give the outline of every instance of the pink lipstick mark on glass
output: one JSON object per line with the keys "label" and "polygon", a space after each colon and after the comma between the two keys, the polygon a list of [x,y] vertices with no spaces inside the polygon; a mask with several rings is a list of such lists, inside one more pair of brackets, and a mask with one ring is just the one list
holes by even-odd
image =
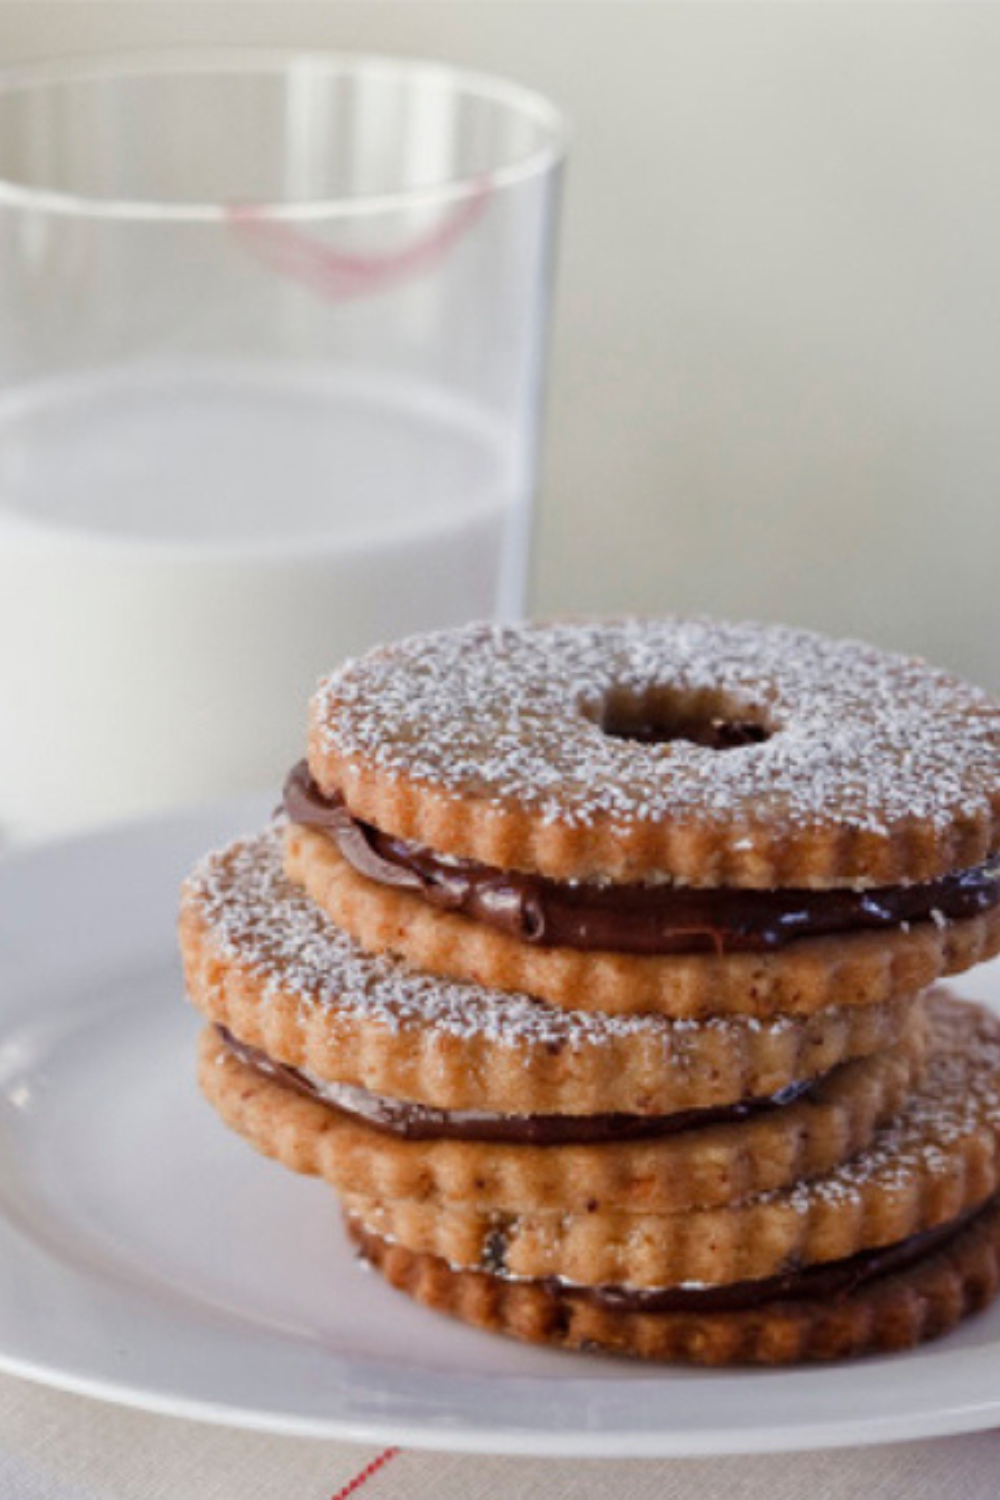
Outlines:
{"label": "pink lipstick mark on glass", "polygon": [[469,195],[461,200],[438,225],[400,248],[384,254],[350,254],[337,250],[312,234],[282,219],[269,216],[268,210],[250,205],[233,205],[226,211],[229,225],[248,251],[272,271],[303,284],[330,301],[343,301],[373,295],[433,269],[473,228],[484,214],[491,192],[489,180],[477,179]]}

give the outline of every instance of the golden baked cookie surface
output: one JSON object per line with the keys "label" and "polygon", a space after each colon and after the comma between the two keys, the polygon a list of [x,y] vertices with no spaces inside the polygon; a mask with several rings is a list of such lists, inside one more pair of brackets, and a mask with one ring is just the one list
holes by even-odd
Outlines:
{"label": "golden baked cookie surface", "polygon": [[[341,793],[354,814],[388,833],[504,869],[534,870],[555,878],[672,879],[692,884],[758,887],[901,883],[925,880],[982,862],[1000,843],[1000,708],[986,694],[920,661],[790,628],[686,619],[506,627],[481,625],[403,641],[350,663],[324,683],[313,700],[309,754],[311,772],[324,793]],[[754,728],[762,738],[721,750],[691,740],[715,722]],[[643,737],[648,727],[674,737],[653,744]]]}

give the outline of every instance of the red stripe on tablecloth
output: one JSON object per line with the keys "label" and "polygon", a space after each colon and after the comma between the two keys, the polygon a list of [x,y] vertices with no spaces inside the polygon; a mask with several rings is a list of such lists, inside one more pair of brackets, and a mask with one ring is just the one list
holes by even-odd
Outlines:
{"label": "red stripe on tablecloth", "polygon": [[396,1456],[400,1450],[395,1447],[388,1447],[379,1454],[344,1486],[332,1496],[330,1500],[345,1500],[356,1493],[363,1485]]}

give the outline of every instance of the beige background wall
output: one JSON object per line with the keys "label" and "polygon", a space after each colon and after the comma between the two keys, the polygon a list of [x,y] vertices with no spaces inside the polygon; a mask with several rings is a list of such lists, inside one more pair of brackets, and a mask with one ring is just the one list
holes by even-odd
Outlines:
{"label": "beige background wall", "polygon": [[0,4],[0,58],[197,41],[359,47],[436,55],[518,76],[550,93],[574,115],[577,129],[566,211],[536,596],[538,610],[680,608],[793,619],[919,649],[1000,686],[1000,4],[646,4],[529,0],[383,3],[45,3]]}

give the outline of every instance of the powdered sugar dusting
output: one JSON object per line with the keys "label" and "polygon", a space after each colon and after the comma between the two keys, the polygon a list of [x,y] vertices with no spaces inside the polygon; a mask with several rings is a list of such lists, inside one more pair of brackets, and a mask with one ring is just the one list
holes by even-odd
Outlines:
{"label": "powdered sugar dusting", "polygon": [[911,1096],[903,1112],[879,1131],[870,1147],[825,1176],[797,1184],[794,1188],[761,1196],[759,1202],[782,1202],[802,1214],[810,1213],[817,1203],[858,1204],[865,1186],[875,1185],[884,1192],[907,1198],[918,1180],[954,1174],[962,1143],[987,1133],[1000,1140],[1000,1021],[977,1006],[933,995],[928,1006],[931,1023],[931,1059],[925,1081]]}
{"label": "powdered sugar dusting", "polygon": [[[990,817],[1000,804],[1000,706],[979,690],[913,659],[791,628],[671,618],[651,621],[518,626],[475,625],[407,640],[347,664],[319,687],[312,709],[324,747],[459,797],[519,802],[550,822],[585,827],[599,818],[628,823],[684,819],[712,828],[780,823],[791,830],[820,825],[885,835],[918,819],[944,830],[960,819]],[[720,753],[682,740],[656,746],[613,737],[599,727],[610,694],[637,699],[666,692],[684,696],[715,695],[771,729],[769,740]]]}
{"label": "powdered sugar dusting", "polygon": [[611,1038],[644,1034],[661,1042],[669,1054],[676,1040],[702,1026],[738,1034],[764,1031],[778,1036],[794,1024],[789,1019],[723,1018],[700,1023],[645,1015],[615,1015],[565,1011],[528,997],[413,972],[387,955],[367,955],[284,875],[281,825],[274,825],[262,834],[240,840],[203,858],[185,884],[185,901],[198,911],[210,928],[216,950],[223,959],[255,972],[265,1001],[278,992],[297,995],[303,1007],[323,1006],[392,1031],[427,1028],[460,1038],[486,1035],[493,1043],[522,1049],[547,1046],[594,1047]]}

